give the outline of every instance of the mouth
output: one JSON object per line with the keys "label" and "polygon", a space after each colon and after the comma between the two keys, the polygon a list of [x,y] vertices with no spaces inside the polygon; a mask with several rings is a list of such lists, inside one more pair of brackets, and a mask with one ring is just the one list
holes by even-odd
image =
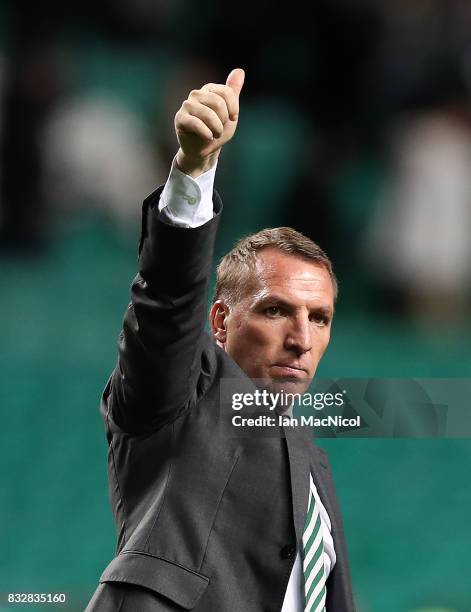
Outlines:
{"label": "mouth", "polygon": [[302,379],[306,379],[307,371],[303,368],[301,368],[292,364],[277,363],[272,366],[272,370],[274,374],[278,377]]}

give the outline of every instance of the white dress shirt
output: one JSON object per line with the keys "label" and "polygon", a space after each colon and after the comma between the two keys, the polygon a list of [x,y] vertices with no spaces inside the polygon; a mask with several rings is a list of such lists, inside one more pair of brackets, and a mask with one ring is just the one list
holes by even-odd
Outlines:
{"label": "white dress shirt", "polygon": [[[177,226],[189,228],[201,226],[214,216],[212,199],[214,182],[217,164],[203,174],[194,179],[179,170],[174,158],[169,176],[160,197],[159,204],[159,212],[164,209],[168,221]],[[301,555],[298,550],[289,580],[281,612],[304,612],[304,585]],[[324,545],[324,566],[327,578],[336,563],[336,555],[331,534],[331,522],[327,512],[321,501],[310,473],[311,486],[315,495],[315,500],[319,507]]]}

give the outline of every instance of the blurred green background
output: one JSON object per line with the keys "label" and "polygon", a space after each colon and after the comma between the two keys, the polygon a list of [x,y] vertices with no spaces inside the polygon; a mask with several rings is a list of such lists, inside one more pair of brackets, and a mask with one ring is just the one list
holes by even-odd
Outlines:
{"label": "blurred green background", "polygon": [[[318,240],[332,256],[340,282],[340,298],[330,347],[317,373],[322,377],[469,377],[471,372],[468,244],[428,206],[433,190],[434,164],[424,152],[437,151],[443,194],[437,203],[470,229],[471,190],[454,194],[444,188],[462,179],[454,170],[469,161],[469,84],[458,69],[470,46],[462,32],[470,13],[464,5],[441,2],[376,3],[318,2],[302,20],[297,6],[276,15],[266,2],[253,10],[243,1],[237,17],[209,0],[196,6],[181,2],[142,3],[140,10],[126,2],[70,5],[66,11],[53,1],[31,11],[26,4],[2,3],[3,63],[1,86],[4,100],[0,248],[0,384],[1,522],[0,593],[17,592],[67,592],[69,610],[83,610],[114,552],[115,534],[107,493],[106,442],[98,408],[99,397],[116,359],[116,343],[136,266],[140,203],[151,189],[164,181],[177,143],[172,132],[173,115],[191,88],[222,79],[232,66],[241,65],[248,70],[238,134],[220,160],[216,183],[226,207],[217,247],[217,258],[244,233],[288,222]],[[330,440],[321,441],[330,456],[343,513],[359,612],[407,612],[439,608],[471,612],[471,574],[467,564],[471,545],[471,440]],[[405,203],[428,227],[427,241],[418,232],[416,260],[450,263],[432,276],[425,264],[416,268],[406,246],[415,239],[402,209]],[[417,189],[404,188],[412,182],[430,187],[424,209]],[[390,228],[398,245],[387,258]],[[464,271],[447,282],[447,269]],[[455,151],[450,162],[442,152]],[[400,148],[394,131],[399,124]]]}

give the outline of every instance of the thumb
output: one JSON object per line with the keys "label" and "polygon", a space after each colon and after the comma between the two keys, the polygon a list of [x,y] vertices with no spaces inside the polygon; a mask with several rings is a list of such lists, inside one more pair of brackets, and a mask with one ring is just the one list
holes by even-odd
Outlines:
{"label": "thumb", "polygon": [[243,86],[245,78],[245,73],[243,69],[239,68],[235,68],[229,74],[226,81],[226,85],[230,86],[236,95],[239,96],[241,90]]}

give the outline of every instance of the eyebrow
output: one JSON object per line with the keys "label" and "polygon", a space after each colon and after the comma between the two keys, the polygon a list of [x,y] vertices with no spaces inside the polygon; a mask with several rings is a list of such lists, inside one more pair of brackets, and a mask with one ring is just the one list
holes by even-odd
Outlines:
{"label": "eyebrow", "polygon": [[[287,301],[283,298],[275,294],[266,295],[256,300],[254,306],[259,307],[265,304],[274,303],[287,309],[292,310],[296,309],[296,306]],[[320,305],[309,309],[309,313],[314,313],[323,314],[324,316],[333,317],[334,311],[333,309],[327,306]]]}

